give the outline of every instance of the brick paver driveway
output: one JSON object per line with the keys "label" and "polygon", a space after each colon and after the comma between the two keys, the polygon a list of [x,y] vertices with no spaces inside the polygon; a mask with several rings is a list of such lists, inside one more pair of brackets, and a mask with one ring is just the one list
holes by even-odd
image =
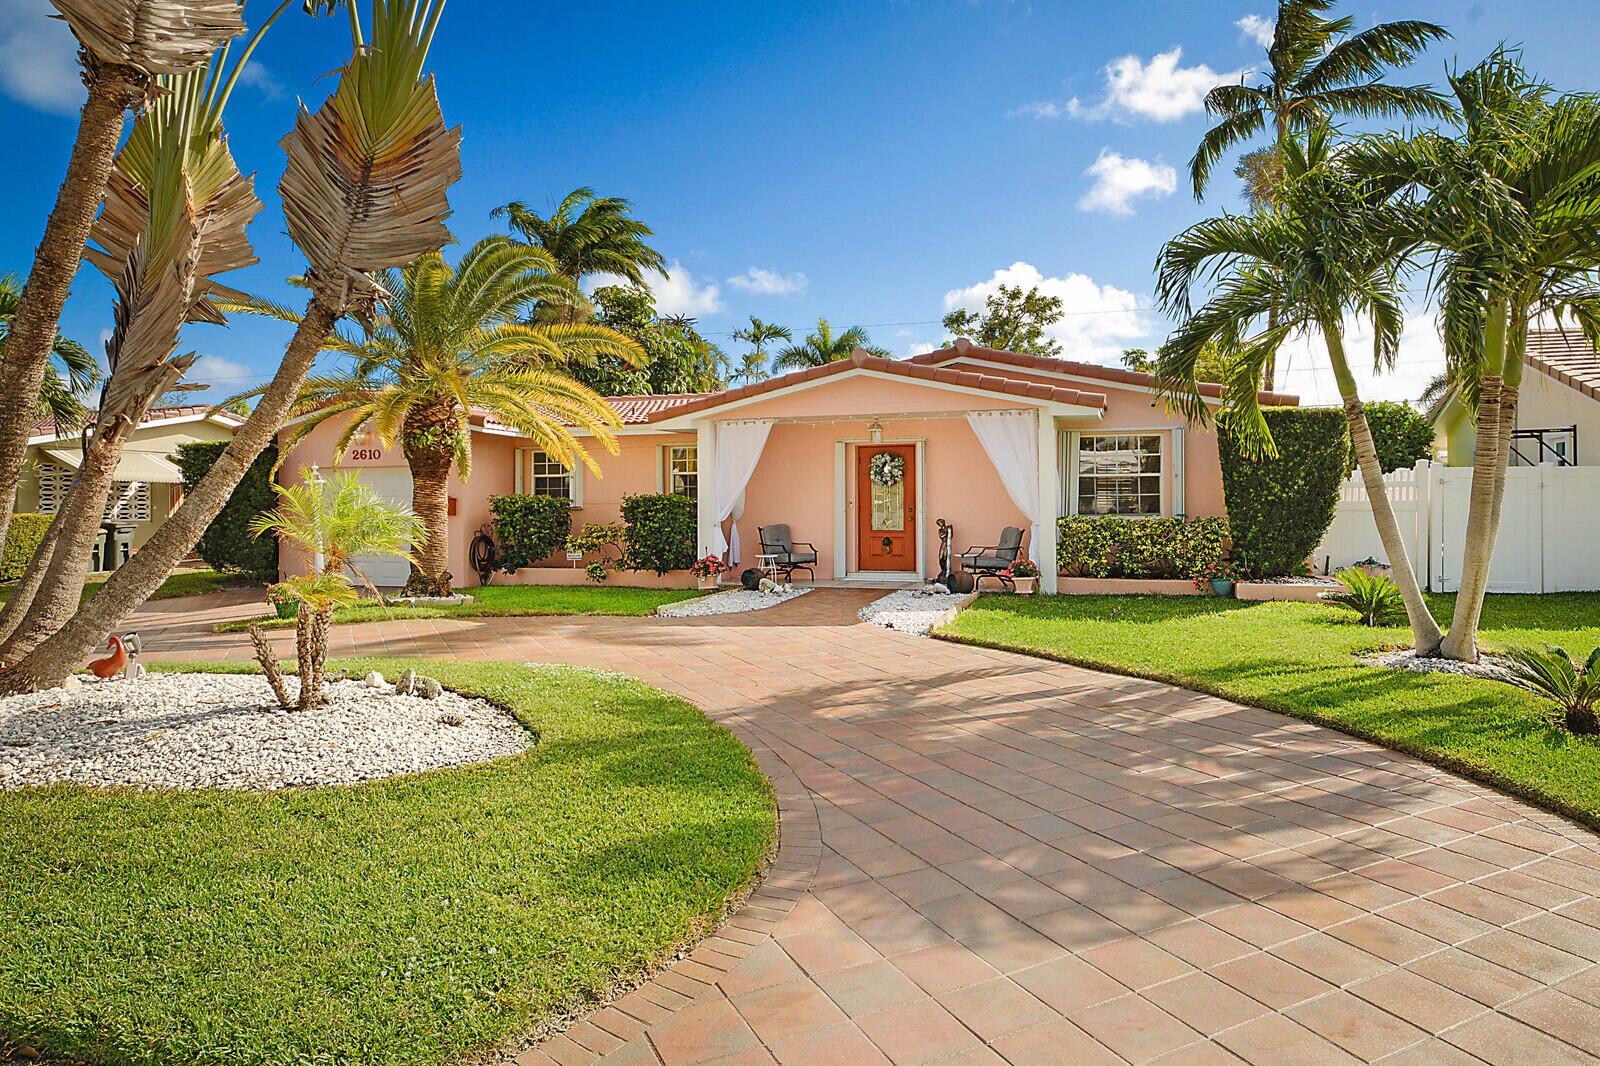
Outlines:
{"label": "brick paver driveway", "polygon": [[[1167,686],[894,634],[853,621],[867,594],[824,590],[761,614],[695,622],[629,619],[505,619],[338,628],[334,652],[582,663],[620,669],[691,698],[750,743],[779,789],[784,841],[774,873],[746,910],[667,974],[519,1059],[523,1064],[800,1063],[990,1064],[1223,1063],[1548,1064],[1595,1061],[1600,1045],[1600,852],[1591,833],[1434,768],[1330,731]],[[247,639],[206,633],[215,618],[252,609],[215,600],[154,603],[136,620],[149,650],[173,658],[247,657]]]}

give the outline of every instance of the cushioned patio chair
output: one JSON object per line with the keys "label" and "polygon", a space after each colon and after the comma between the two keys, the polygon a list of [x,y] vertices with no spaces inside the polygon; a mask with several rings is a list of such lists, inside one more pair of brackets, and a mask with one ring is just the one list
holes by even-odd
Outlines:
{"label": "cushioned patio chair", "polygon": [[786,523],[758,527],[758,534],[761,544],[761,554],[771,556],[775,567],[782,575],[785,581],[792,581],[794,570],[807,570],[811,580],[815,580],[814,566],[818,559],[817,551],[811,542],[797,542],[792,539],[790,528]]}
{"label": "cushioned patio chair", "polygon": [[967,551],[956,556],[961,563],[962,569],[973,576],[975,591],[985,577],[993,578],[1010,591],[1015,591],[1015,582],[1003,572],[1020,556],[1024,535],[1024,531],[1017,527],[1004,527],[996,545],[982,545],[969,547]]}

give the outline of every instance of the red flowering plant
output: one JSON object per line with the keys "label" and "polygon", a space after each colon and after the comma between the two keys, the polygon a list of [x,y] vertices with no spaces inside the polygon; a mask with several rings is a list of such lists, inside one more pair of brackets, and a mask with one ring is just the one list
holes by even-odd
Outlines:
{"label": "red flowering plant", "polygon": [[719,576],[733,568],[715,554],[709,554],[703,558],[696,561],[690,568],[692,574],[698,578],[703,579]]}
{"label": "red flowering plant", "polygon": [[1198,591],[1205,592],[1210,591],[1210,583],[1214,581],[1238,582],[1247,576],[1244,568],[1228,560],[1217,560],[1199,569],[1192,576]]}
{"label": "red flowering plant", "polygon": [[1038,578],[1040,574],[1039,567],[1030,560],[1026,558],[1019,557],[1012,562],[1002,573],[1005,577],[1013,579],[1021,578],[1025,579]]}

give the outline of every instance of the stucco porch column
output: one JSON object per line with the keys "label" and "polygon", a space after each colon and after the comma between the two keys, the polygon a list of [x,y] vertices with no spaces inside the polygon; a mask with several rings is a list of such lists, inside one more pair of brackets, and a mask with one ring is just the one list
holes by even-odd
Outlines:
{"label": "stucco porch column", "polygon": [[1057,556],[1058,530],[1057,520],[1060,515],[1060,451],[1055,416],[1049,409],[1040,408],[1038,424],[1038,473],[1039,479],[1038,494],[1039,508],[1037,549],[1040,570],[1039,587],[1042,593],[1054,594],[1059,592]]}
{"label": "stucco porch column", "polygon": [[696,559],[702,559],[713,552],[715,520],[715,493],[713,487],[716,482],[716,458],[713,421],[708,418],[695,421],[697,478],[700,489],[697,494],[697,544]]}

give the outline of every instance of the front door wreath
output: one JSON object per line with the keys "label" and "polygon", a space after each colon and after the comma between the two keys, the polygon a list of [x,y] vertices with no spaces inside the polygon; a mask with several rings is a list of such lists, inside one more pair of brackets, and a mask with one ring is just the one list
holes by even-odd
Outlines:
{"label": "front door wreath", "polygon": [[875,484],[886,487],[891,487],[903,482],[905,471],[905,461],[902,455],[889,452],[881,452],[872,456],[869,462],[869,478]]}

